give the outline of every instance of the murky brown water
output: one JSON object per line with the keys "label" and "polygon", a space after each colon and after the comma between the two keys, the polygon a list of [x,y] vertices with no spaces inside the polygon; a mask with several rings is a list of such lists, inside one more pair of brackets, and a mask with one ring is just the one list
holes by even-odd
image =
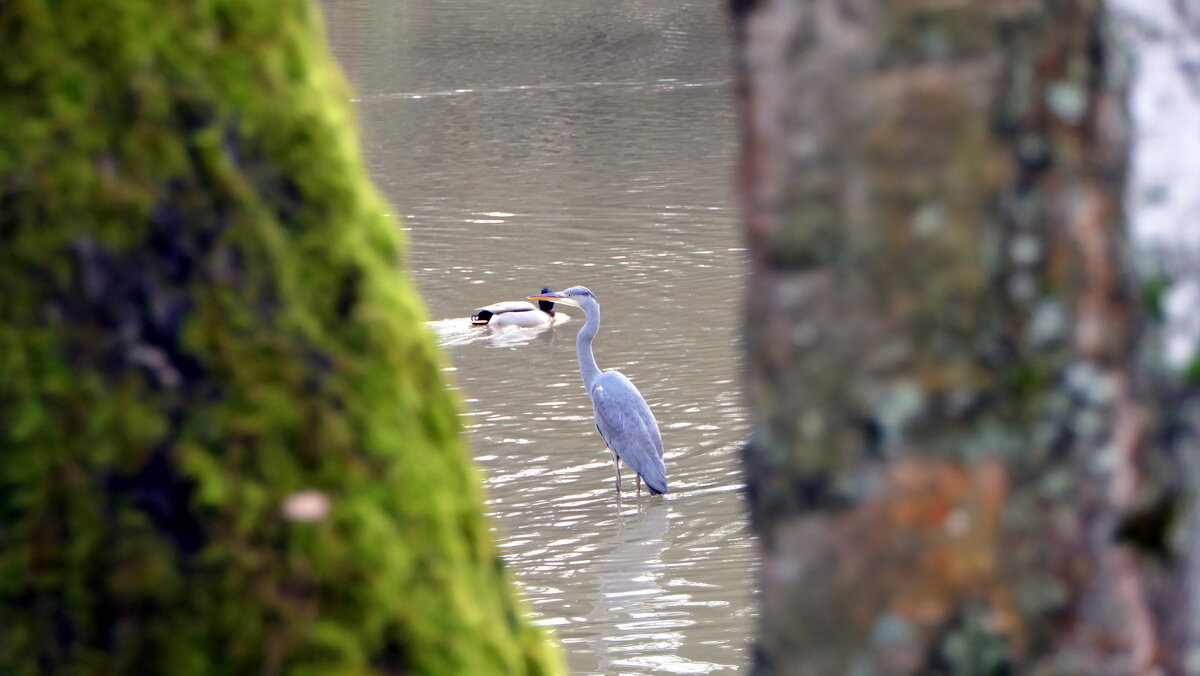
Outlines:
{"label": "murky brown water", "polygon": [[[574,673],[709,673],[741,669],[753,620],[752,573],[755,550],[743,513],[737,445],[747,432],[738,375],[738,309],[744,260],[730,188],[735,142],[727,27],[721,3],[642,0],[618,3],[547,0],[428,2],[384,0],[326,0],[324,7],[335,53],[354,84],[367,159],[374,177],[403,217],[410,243],[410,262],[470,413],[466,421],[477,460],[484,471],[500,546],[539,622],[554,627]],[[601,300],[604,320],[595,348],[601,368],[619,368],[639,386],[662,426],[671,494],[664,499],[614,494],[612,469],[576,369],[574,339],[583,315],[567,307],[571,319],[550,329],[494,331],[470,327],[465,320],[475,306],[575,284],[588,285]]]}

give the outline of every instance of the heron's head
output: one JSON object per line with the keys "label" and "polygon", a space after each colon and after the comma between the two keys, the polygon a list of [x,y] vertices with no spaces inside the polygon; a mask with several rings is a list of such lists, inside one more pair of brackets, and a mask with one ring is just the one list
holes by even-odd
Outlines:
{"label": "heron's head", "polygon": [[565,304],[577,307],[581,307],[581,303],[589,302],[594,303],[598,302],[594,294],[584,286],[574,286],[559,292],[551,292],[547,289],[543,289],[543,294],[528,297],[529,300],[556,302]]}
{"label": "heron's head", "polygon": [[[552,316],[554,315],[554,308],[555,302],[547,300],[538,300],[538,306],[541,311]],[[549,287],[545,287],[541,290],[540,295],[544,296],[553,293]]]}

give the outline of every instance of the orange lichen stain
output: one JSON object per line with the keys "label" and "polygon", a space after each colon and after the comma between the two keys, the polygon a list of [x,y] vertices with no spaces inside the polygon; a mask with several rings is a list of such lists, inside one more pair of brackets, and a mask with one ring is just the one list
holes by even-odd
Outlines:
{"label": "orange lichen stain", "polygon": [[929,627],[946,620],[964,599],[973,599],[991,609],[991,628],[1018,642],[1019,620],[1000,568],[1001,515],[1008,490],[1007,472],[1001,461],[987,461],[971,466],[935,460],[905,460],[894,463],[887,471],[888,487],[881,499],[865,507],[859,516],[875,520],[872,537],[899,575],[890,595],[891,610]]}

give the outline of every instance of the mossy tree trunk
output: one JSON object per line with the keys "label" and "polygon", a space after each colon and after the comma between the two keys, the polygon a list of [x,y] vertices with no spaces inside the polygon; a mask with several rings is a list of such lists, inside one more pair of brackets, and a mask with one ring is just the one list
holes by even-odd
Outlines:
{"label": "mossy tree trunk", "polygon": [[1102,7],[1092,0],[1006,2],[921,0],[735,0],[744,142],[741,187],[752,258],[747,328],[749,393],[756,420],[745,456],[754,524],[765,545],[756,674],[1042,673],[1128,674],[1180,669],[1180,640],[1169,535],[1180,485],[1167,480],[1176,467],[1160,441],[1161,413],[1135,360],[1141,322],[1140,297],[1126,271],[1119,208],[1123,163],[1121,102],[1108,81]]}
{"label": "mossy tree trunk", "polygon": [[[318,14],[308,0],[120,0],[8,0],[0,5],[0,356],[0,674],[545,673],[559,670],[556,652],[523,618],[482,517],[478,476],[471,467],[417,295],[401,269],[402,243],[387,206],[370,186],[358,154],[347,90],[324,45]],[[289,514],[283,503],[296,494],[309,502],[308,514]]]}

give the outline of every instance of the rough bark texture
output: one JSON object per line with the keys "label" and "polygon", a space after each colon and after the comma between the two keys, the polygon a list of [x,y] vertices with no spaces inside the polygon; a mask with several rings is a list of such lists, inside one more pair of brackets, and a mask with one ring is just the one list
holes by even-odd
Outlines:
{"label": "rough bark texture", "polygon": [[1142,299],[1126,271],[1119,209],[1123,170],[1121,105],[1107,78],[1103,18],[1094,1],[735,0],[744,138],[741,187],[754,266],[748,289],[749,396],[757,419],[745,456],[754,524],[763,541],[762,604],[754,671],[764,674],[1032,673],[1125,674],[1181,669],[1173,631],[1171,536],[1179,486],[1167,480],[1176,464],[1157,434],[1164,422],[1135,363]]}
{"label": "rough bark texture", "polygon": [[[367,180],[357,149],[346,89],[323,44],[317,14],[307,0],[79,1],[7,0],[0,7],[0,346],[0,674],[546,673],[560,669],[550,644],[523,619],[482,518],[478,476],[471,468],[417,295],[400,270],[401,244],[395,223]],[[290,494],[317,490],[330,500],[328,513],[312,522],[287,518],[281,506]]]}

